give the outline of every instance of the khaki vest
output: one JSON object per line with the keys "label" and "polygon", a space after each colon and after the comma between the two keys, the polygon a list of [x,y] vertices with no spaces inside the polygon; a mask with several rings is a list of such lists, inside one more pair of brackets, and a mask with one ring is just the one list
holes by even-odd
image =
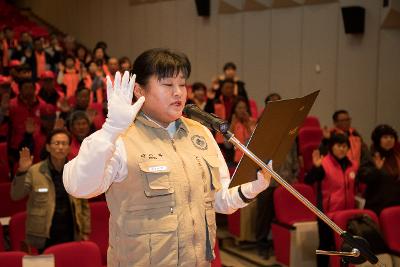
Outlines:
{"label": "khaki vest", "polygon": [[216,229],[214,205],[214,192],[220,188],[219,165],[215,143],[199,123],[182,117],[177,122],[177,131],[175,137],[171,139],[167,131],[139,114],[135,122],[122,136],[127,155],[128,177],[120,183],[113,183],[106,194],[107,200],[111,214],[110,219],[110,238],[108,254],[108,266],[128,267],[135,266],[210,266],[210,262],[213,258],[213,249],[215,241]]}

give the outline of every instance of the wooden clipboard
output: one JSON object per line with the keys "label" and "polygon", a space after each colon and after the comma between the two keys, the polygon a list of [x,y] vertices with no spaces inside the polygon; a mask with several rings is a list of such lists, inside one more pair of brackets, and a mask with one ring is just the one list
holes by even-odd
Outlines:
{"label": "wooden clipboard", "polygon": [[[315,92],[300,98],[289,99],[269,102],[261,116],[247,146],[249,150],[266,163],[272,159],[274,169],[278,169],[285,159],[298,133],[298,131],[309,112],[320,91]],[[244,155],[241,159],[231,179],[229,187],[237,186],[257,179],[256,173],[259,168],[251,159]]]}

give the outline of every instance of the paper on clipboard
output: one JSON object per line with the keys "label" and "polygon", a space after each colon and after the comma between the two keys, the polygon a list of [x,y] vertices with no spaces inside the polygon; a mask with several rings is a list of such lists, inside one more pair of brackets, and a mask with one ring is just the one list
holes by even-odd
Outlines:
{"label": "paper on clipboard", "polygon": [[[263,161],[268,162],[271,158],[273,161],[273,168],[278,169],[285,159],[297,135],[299,129],[310,110],[320,91],[315,92],[300,98],[289,99],[269,102],[259,119],[257,126],[251,137],[247,147],[252,152]],[[240,161],[232,177],[229,187],[237,186],[257,179],[256,174],[259,167],[250,159],[244,155]]]}

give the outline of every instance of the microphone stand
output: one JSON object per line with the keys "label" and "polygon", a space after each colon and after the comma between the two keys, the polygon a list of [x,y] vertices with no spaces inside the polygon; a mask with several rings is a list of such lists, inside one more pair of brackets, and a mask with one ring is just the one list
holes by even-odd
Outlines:
{"label": "microphone stand", "polygon": [[282,178],[277,173],[254,154],[238,140],[234,136],[231,132],[227,131],[224,132],[220,131],[228,141],[241,151],[260,167],[267,172],[282,186],[287,190],[310,210],[323,221],[333,230],[352,248],[351,251],[325,251],[317,250],[316,253],[326,255],[335,255],[343,257],[342,260],[344,264],[353,263],[359,264],[368,260],[372,264],[379,266],[383,266],[375,255],[371,252],[365,239],[355,236],[354,236],[343,230],[328,217],[316,207],[306,198],[302,195],[287,182]]}

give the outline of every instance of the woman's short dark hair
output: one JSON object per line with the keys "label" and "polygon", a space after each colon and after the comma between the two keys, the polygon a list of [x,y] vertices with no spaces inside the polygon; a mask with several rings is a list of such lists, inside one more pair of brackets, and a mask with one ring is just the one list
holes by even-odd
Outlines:
{"label": "woman's short dark hair", "polygon": [[228,70],[226,69],[231,69],[235,70],[237,69],[236,65],[232,62],[228,62],[224,65],[223,70],[224,71]]}
{"label": "woman's short dark hair", "polygon": [[339,115],[342,114],[348,114],[348,111],[346,110],[337,110],[337,112],[336,110],[332,116],[332,120],[335,122],[339,121],[338,120]]}
{"label": "woman's short dark hair", "polygon": [[380,145],[380,140],[383,135],[390,135],[394,137],[396,143],[398,141],[398,137],[397,133],[395,129],[389,125],[385,124],[380,124],[382,125],[378,125],[373,131],[371,135],[371,137],[374,146],[379,147]]}
{"label": "woman's short dark hair", "polygon": [[348,136],[346,134],[338,133],[332,133],[329,139],[329,150],[332,151],[332,147],[336,144],[346,144],[350,149],[350,142]]}
{"label": "woman's short dark hair", "polygon": [[200,90],[207,91],[207,89],[206,85],[200,82],[196,82],[192,84],[192,92],[194,92]]}
{"label": "woman's short dark hair", "polygon": [[135,60],[133,64],[132,73],[136,75],[136,82],[141,85],[145,86],[152,75],[156,76],[158,80],[168,77],[172,77],[176,76],[181,72],[185,79],[189,78],[191,71],[191,65],[189,60],[186,55],[180,52],[162,48],[154,48],[146,51],[139,55]]}
{"label": "woman's short dark hair", "polygon": [[63,128],[58,128],[53,130],[47,135],[46,140],[46,144],[51,144],[51,143],[53,136],[57,135],[58,134],[63,134],[67,135],[69,140],[69,144],[71,144],[72,140],[70,132]]}
{"label": "woman's short dark hair", "polygon": [[72,113],[69,119],[69,125],[68,123],[69,130],[71,130],[74,123],[76,121],[80,119],[85,119],[89,125],[90,127],[90,120],[86,112],[81,110],[77,110]]}

